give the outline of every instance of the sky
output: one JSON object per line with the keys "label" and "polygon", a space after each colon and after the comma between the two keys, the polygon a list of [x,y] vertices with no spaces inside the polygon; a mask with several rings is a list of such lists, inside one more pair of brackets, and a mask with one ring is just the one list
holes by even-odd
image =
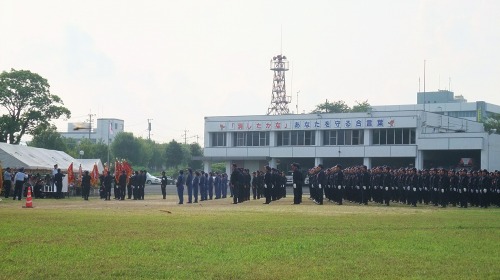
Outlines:
{"label": "sky", "polygon": [[151,139],[160,143],[175,141],[199,142],[203,146],[204,116],[264,115],[271,102],[273,72],[269,69],[272,56],[284,54],[290,62],[290,69],[286,74],[287,94],[291,96],[290,111],[308,113],[325,100],[344,101],[351,106],[366,100],[372,105],[416,104],[416,92],[423,89],[425,63],[426,91],[450,89],[470,101],[484,101],[500,105],[500,0],[404,0],[354,1],[344,0],[277,1],[271,0],[234,1],[224,0],[196,1],[124,0],[120,1],[84,0],[0,0],[0,71],[29,70],[47,79],[51,87],[51,93],[59,96],[72,114],[70,119],[54,120],[59,131],[67,131],[67,122],[84,122],[90,113],[99,118],[116,118],[125,120],[125,130],[139,137],[148,138],[148,119],[152,119]]}

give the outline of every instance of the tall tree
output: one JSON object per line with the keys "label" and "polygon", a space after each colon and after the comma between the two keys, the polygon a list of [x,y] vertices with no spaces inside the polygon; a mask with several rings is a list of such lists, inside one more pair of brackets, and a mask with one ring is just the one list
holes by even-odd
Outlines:
{"label": "tall tree", "polygon": [[61,135],[57,130],[55,126],[52,125],[45,129],[38,129],[34,135],[32,140],[27,144],[30,146],[47,149],[63,151],[67,152],[67,147],[66,142]]}
{"label": "tall tree", "polygon": [[51,119],[56,119],[62,116],[69,118],[71,114],[69,110],[63,106],[62,100],[56,95],[50,93],[48,81],[39,75],[26,70],[19,70],[11,69],[10,73],[3,71],[0,75],[0,105],[6,109],[7,113],[0,116],[0,142],[9,142],[13,144],[18,144],[24,134],[33,134],[37,129],[40,131],[50,126]]}
{"label": "tall tree", "polygon": [[372,108],[370,104],[369,105],[368,100],[366,100],[362,102],[361,103],[357,101],[356,100],[356,105],[353,106],[351,110],[351,112],[369,112]]}
{"label": "tall tree", "polygon": [[176,167],[180,165],[184,160],[184,153],[182,147],[179,143],[174,140],[172,140],[167,146],[165,151],[165,155],[167,159],[167,164],[166,162],[167,167]]}
{"label": "tall tree", "polygon": [[188,165],[194,169],[201,169],[202,167],[202,161],[200,160],[193,160],[193,157],[202,157],[203,155],[203,151],[201,147],[198,143],[191,143],[193,144],[189,144],[190,154],[190,160],[188,164]]}
{"label": "tall tree", "polygon": [[346,113],[351,111],[350,107],[343,101],[336,101],[332,103],[327,100],[325,102],[316,106],[316,108],[310,113]]}
{"label": "tall tree", "polygon": [[126,132],[119,132],[116,136],[111,145],[111,151],[114,156],[120,159],[125,159],[134,164],[140,164],[141,157],[140,152],[141,154],[141,145],[133,135],[132,133]]}

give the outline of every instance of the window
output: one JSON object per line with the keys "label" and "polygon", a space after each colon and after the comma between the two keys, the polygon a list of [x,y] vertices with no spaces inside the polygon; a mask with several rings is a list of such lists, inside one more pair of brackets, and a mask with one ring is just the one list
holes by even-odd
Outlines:
{"label": "window", "polygon": [[363,145],[364,141],[364,130],[325,130],[323,133],[323,145]]}
{"label": "window", "polygon": [[224,132],[221,132],[217,133],[210,133],[211,145],[213,147],[221,147],[226,146],[226,133]]}
{"label": "window", "polygon": [[233,134],[234,136],[234,146],[269,146],[269,132],[237,132]]}
{"label": "window", "polygon": [[302,146],[315,145],[315,131],[281,131],[277,132],[277,146]]}
{"label": "window", "polygon": [[407,128],[402,129],[401,127],[396,129],[381,129],[373,130],[373,145],[404,145],[415,144],[416,138],[416,134],[415,129]]}

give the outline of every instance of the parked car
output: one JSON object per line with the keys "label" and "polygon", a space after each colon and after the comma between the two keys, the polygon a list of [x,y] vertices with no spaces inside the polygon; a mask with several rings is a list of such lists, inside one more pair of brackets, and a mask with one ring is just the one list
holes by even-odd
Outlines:
{"label": "parked car", "polygon": [[178,180],[171,178],[173,177],[167,176],[167,184],[171,185],[175,185],[177,181]]}
{"label": "parked car", "polygon": [[146,184],[161,184],[161,179],[152,175],[148,172],[147,174],[146,172]]}

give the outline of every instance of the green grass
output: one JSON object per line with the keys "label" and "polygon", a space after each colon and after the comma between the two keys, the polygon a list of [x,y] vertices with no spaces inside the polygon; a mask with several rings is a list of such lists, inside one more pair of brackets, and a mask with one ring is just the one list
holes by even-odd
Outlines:
{"label": "green grass", "polygon": [[176,205],[173,196],[164,202],[159,196],[147,196],[145,201],[104,201],[94,198],[87,202],[74,198],[62,200],[34,200],[34,209],[23,209],[24,202],[4,200],[0,203],[0,279],[100,279],[104,278],[201,279],[392,279],[402,278],[423,279],[500,279],[500,209],[470,209],[394,206],[356,206],[312,205],[309,200],[302,205],[290,205],[292,197],[269,205],[262,205],[262,201],[252,201],[239,205],[231,205],[229,199],[190,205]]}

